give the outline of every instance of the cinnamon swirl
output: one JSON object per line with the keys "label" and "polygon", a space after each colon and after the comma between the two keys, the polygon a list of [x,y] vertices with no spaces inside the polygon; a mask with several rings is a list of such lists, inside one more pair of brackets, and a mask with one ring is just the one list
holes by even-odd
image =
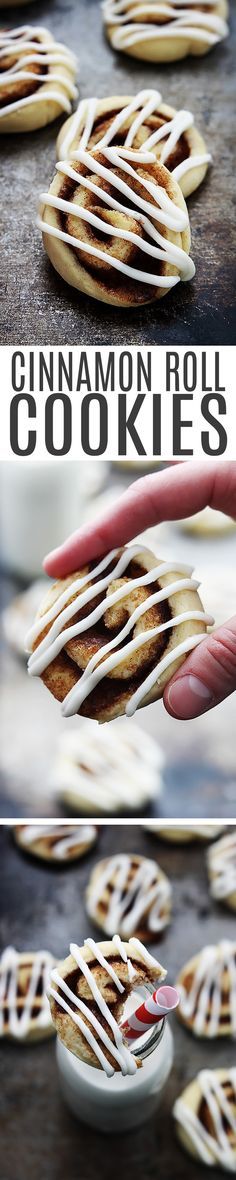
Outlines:
{"label": "cinnamon swirl", "polygon": [[69,114],[72,108],[72,100],[77,97],[78,92],[74,84],[77,65],[75,56],[62,44],[56,42],[50,32],[42,27],[27,25],[15,29],[2,31],[0,35],[0,133],[22,132],[36,130],[55,120],[63,111]]}
{"label": "cinnamon swirl", "polygon": [[60,1039],[73,1054],[88,1064],[105,1071],[108,1077],[118,1070],[125,1074],[134,1074],[139,1063],[125,1045],[120,1024],[126,999],[135,987],[165,979],[166,973],[158,962],[154,959],[138,939],[133,938],[128,942],[122,942],[117,934],[112,941],[97,943],[91,938],[86,939],[83,948],[71,943],[70,954],[58,968],[52,971],[49,995],[52,1019]]}
{"label": "cinnamon swirl", "polygon": [[231,909],[236,910],[236,830],[232,830],[215,844],[213,848],[209,849],[207,857],[211,896],[215,899],[225,904]]}
{"label": "cinnamon swirl", "polygon": [[57,163],[57,173],[48,192],[42,193],[38,227],[42,230],[44,246],[55,269],[67,283],[88,295],[109,304],[124,307],[136,307],[159,299],[181,280],[187,281],[193,277],[196,268],[189,257],[190,233],[188,213],[181,190],[176,180],[151,151],[138,151],[113,146],[90,150],[78,149],[72,159]]}
{"label": "cinnamon swirl", "polygon": [[78,713],[103,722],[124,714],[133,715],[136,709],[161,697],[167,682],[190,651],[204,639],[207,625],[213,621],[203,610],[197,591],[199,583],[193,580],[191,567],[175,562],[162,562],[148,550],[143,550],[138,544],[114,550],[95,563],[90,563],[83,569],[52,586],[26,642],[31,655],[28,666],[30,675],[40,676],[55,698],[62,702],[62,713],[66,718]]}
{"label": "cinnamon swirl", "polygon": [[47,995],[53,961],[51,954],[45,951],[18,953],[13,947],[7,947],[2,954],[0,961],[0,1037],[6,1037],[23,1042],[29,1041],[40,1040],[52,1035],[54,1031]]}
{"label": "cinnamon swirl", "polygon": [[116,96],[99,100],[95,98],[81,100],[76,111],[64,124],[58,136],[57,149],[59,159],[69,159],[80,148],[91,151],[95,148],[100,150],[109,145],[137,150],[150,150],[160,162],[165,165],[178,182],[185,197],[195,190],[204,179],[211,156],[206,151],[204,140],[195,126],[193,116],[190,111],[182,110],[177,111],[162,102],[160,91],[148,89],[142,91],[132,98]]}
{"label": "cinnamon swirl", "polygon": [[174,1105],[173,1114],[176,1124],[177,1135],[182,1145],[191,1156],[203,1163],[212,1167],[216,1166],[232,1173],[236,1171],[236,1069],[226,1067],[222,1069],[201,1071],[192,1082],[188,1085]]}
{"label": "cinnamon swirl", "polygon": [[87,853],[94,844],[97,838],[97,828],[93,825],[44,825],[23,824],[15,826],[14,833],[16,841],[22,850],[41,859],[58,866],[63,863],[78,859]]}
{"label": "cinnamon swirl", "polygon": [[118,854],[99,862],[92,872],[87,890],[87,910],[90,917],[104,932],[107,936],[111,936],[117,931],[123,939],[135,935],[146,943],[156,941],[170,921],[171,903],[171,886],[165,874],[156,862],[135,854]]}
{"label": "cinnamon swirl", "polygon": [[236,943],[225,940],[218,944],[206,946],[182,968],[177,981],[177,987],[180,994],[180,1002],[178,1010],[178,1016],[181,1021],[195,1036],[205,1038],[236,1037]]}
{"label": "cinnamon swirl", "polygon": [[178,60],[190,55],[200,56],[205,54],[227,36],[228,30],[226,19],[228,12],[227,0],[103,0],[102,7],[104,23],[108,38],[113,48],[134,57],[153,62],[166,62]]}

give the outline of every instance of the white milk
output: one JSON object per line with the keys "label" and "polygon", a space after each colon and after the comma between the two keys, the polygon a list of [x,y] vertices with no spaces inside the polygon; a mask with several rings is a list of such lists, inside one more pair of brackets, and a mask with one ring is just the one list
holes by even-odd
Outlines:
{"label": "white milk", "polygon": [[0,480],[0,529],[1,561],[5,568],[24,577],[38,576],[42,571],[42,559],[48,551],[63,542],[71,531],[80,525],[79,463],[60,460],[47,461],[43,463],[23,459],[18,462],[2,462]]}
{"label": "white milk", "polygon": [[104,1132],[127,1130],[146,1121],[156,1110],[162,1098],[162,1093],[173,1063],[173,1039],[169,1023],[165,1021],[140,1040],[141,1048],[135,1047],[140,1059],[150,1043],[150,1054],[143,1059],[142,1067],[137,1069],[135,1074],[123,1076],[119,1071],[109,1078],[103,1070],[92,1067],[84,1063],[70,1052],[61,1041],[57,1040],[57,1062],[59,1071],[62,1093],[67,1104],[78,1119]]}

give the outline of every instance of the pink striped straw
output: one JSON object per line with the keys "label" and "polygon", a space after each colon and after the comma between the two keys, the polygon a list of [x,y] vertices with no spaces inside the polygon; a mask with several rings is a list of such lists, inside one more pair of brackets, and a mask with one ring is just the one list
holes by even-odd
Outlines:
{"label": "pink striped straw", "polygon": [[135,1040],[142,1035],[159,1022],[178,1006],[180,997],[176,989],[170,986],[164,985],[155,991],[152,996],[148,996],[142,1004],[129,1017],[121,1026],[127,1040]]}

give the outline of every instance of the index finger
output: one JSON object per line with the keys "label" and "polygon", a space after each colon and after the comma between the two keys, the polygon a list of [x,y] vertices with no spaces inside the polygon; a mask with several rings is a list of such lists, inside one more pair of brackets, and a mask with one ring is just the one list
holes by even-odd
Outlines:
{"label": "index finger", "polygon": [[115,505],[96,522],[83,526],[60,547],[46,556],[43,567],[50,576],[63,577],[104,553],[112,548],[122,546],[147,528],[162,521],[180,519],[198,512],[208,505],[236,518],[236,463],[215,461],[205,462],[191,461],[171,466],[162,471],[144,476],[132,483],[120,497]]}

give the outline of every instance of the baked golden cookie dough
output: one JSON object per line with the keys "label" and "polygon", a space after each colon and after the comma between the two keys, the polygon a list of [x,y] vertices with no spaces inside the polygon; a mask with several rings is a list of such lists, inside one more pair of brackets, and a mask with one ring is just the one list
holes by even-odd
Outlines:
{"label": "baked golden cookie dough", "polygon": [[158,797],[162,789],[162,770],[164,759],[160,746],[141,728],[137,724],[128,725],[121,717],[118,722],[110,722],[110,726],[98,726],[96,722],[88,721],[62,734],[52,776],[52,786],[61,800],[71,808],[73,815],[79,812],[88,815],[123,815],[127,813],[136,815]]}
{"label": "baked golden cookie dough", "polygon": [[103,0],[102,7],[104,23],[108,38],[113,48],[134,57],[151,62],[169,62],[179,60],[189,55],[200,56],[205,54],[227,36],[228,30],[226,19],[228,12],[227,0],[195,0],[191,4],[191,0]]}
{"label": "baked golden cookie dough", "polygon": [[85,151],[81,146],[72,159],[58,162],[57,171],[48,193],[42,193],[38,226],[42,230],[44,246],[55,269],[67,283],[87,295],[107,304],[124,308],[137,307],[160,299],[181,280],[188,281],[194,276],[195,268],[189,254],[191,241],[188,213],[182,192],[176,180],[152,152],[113,147]]}
{"label": "baked golden cookie dough", "polygon": [[97,838],[97,828],[93,825],[73,825],[68,824],[62,825],[46,825],[22,824],[14,826],[14,834],[16,842],[23,851],[38,858],[58,866],[78,859],[85,855],[93,846]]}
{"label": "baked golden cookie dough", "polygon": [[223,536],[228,533],[236,530],[236,522],[229,516],[219,511],[206,507],[206,508],[192,516],[174,523],[180,530],[191,535],[206,538],[214,538],[219,536]]}
{"label": "baked golden cookie dough", "polygon": [[225,1171],[232,1173],[236,1171],[236,1069],[227,1067],[215,1070],[202,1070],[186,1088],[174,1104],[173,1113],[176,1124],[177,1135],[184,1149],[195,1159],[211,1167],[215,1165]]}
{"label": "baked golden cookie dough", "polygon": [[179,974],[176,985],[180,995],[180,1003],[178,1009],[178,1019],[197,1037],[207,1038],[236,1037],[235,979],[236,967],[236,942],[225,940],[218,944],[206,946],[188,962],[184,965]]}
{"label": "baked golden cookie dough", "polygon": [[186,825],[183,827],[177,825],[174,827],[163,827],[157,824],[150,822],[145,825],[145,829],[155,836],[168,842],[178,844],[178,843],[183,844],[191,843],[195,841],[206,842],[216,839],[223,829],[223,824],[221,827],[214,824],[204,825]]}
{"label": "baked golden cookie dough", "polygon": [[69,114],[72,108],[72,101],[78,94],[74,81],[76,76],[77,64],[75,56],[63,45],[56,42],[50,32],[42,27],[26,25],[12,30],[4,30],[0,32],[0,54],[1,60],[0,83],[0,133],[24,132],[36,130],[55,120],[63,111]]}
{"label": "baked golden cookie dough", "polygon": [[213,848],[209,849],[207,857],[210,886],[210,892],[212,897],[228,906],[231,910],[236,910],[236,829],[231,831],[215,844]]}
{"label": "baked golden cookie dough", "polygon": [[88,1064],[105,1071],[109,1076],[120,1070],[124,1073],[134,1073],[137,1066],[133,1056],[124,1044],[119,1026],[121,1021],[126,999],[135,987],[162,981],[166,974],[160,963],[155,960],[136,938],[123,943],[117,934],[113,940],[97,943],[91,938],[86,939],[83,947],[71,943],[69,956],[52,973],[49,995],[52,1019],[60,1039],[70,1052]]}
{"label": "baked golden cookie dough", "polygon": [[102,722],[109,721],[126,713],[129,717],[139,708],[160,698],[169,679],[180,666],[189,652],[205,638],[207,625],[213,620],[204,612],[197,590],[199,583],[193,580],[191,567],[175,562],[162,562],[147,549],[143,550],[137,544],[118,550],[114,550],[101,559],[51,586],[34,625],[27,638],[28,650],[32,652],[28,666],[30,675],[40,676],[54,697],[62,703],[62,715],[68,717],[78,713]]}
{"label": "baked golden cookie dough", "polygon": [[92,872],[88,885],[86,897],[87,911],[90,917],[104,932],[108,936],[112,936],[116,931],[124,938],[129,938],[134,935],[147,943],[157,940],[170,921],[171,907],[171,887],[168,879],[157,863],[139,855],[118,854],[98,862]]}
{"label": "baked golden cookie dough", "polygon": [[204,179],[211,156],[207,152],[204,140],[194,124],[193,116],[190,111],[182,110],[178,111],[162,102],[160,91],[150,89],[141,91],[134,97],[114,96],[100,100],[94,98],[81,100],[75,113],[64,124],[57,139],[57,152],[59,160],[72,158],[80,147],[90,151],[107,146],[125,147],[137,150],[149,150],[155,154],[157,160],[164,164],[178,182],[185,197],[189,196]]}
{"label": "baked golden cookie dough", "polygon": [[51,972],[54,962],[50,952],[44,951],[18,953],[13,947],[8,947],[3,951],[0,961],[0,1036],[23,1042],[39,1041],[52,1035],[54,1031],[47,994]]}

